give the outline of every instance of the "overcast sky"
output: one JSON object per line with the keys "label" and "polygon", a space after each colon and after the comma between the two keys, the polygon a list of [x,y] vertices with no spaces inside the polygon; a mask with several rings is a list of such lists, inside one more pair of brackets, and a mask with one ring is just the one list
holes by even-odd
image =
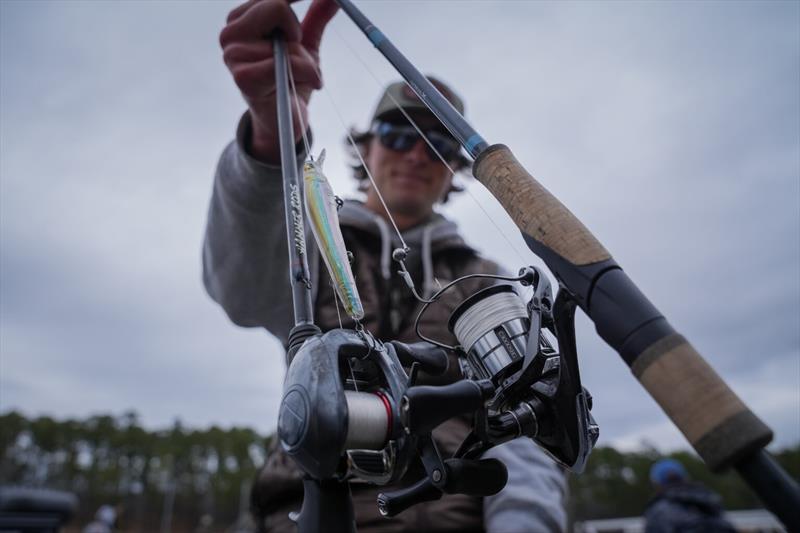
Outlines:
{"label": "overcast sky", "polygon": [[[775,429],[779,446],[800,442],[800,2],[605,2],[361,1],[362,9],[420,69],[450,82],[467,102],[467,116],[488,141],[508,144],[522,162],[597,235],[639,286],[757,414]],[[206,294],[201,283],[200,251],[215,163],[245,107],[222,62],[217,37],[233,2],[22,2],[0,1],[0,409],[64,417],[135,409],[149,427],[164,427],[177,418],[192,426],[246,424],[271,433],[276,422],[284,367],[281,347],[266,331],[234,327]],[[315,95],[311,109],[316,151],[328,148],[327,173],[339,194],[353,194],[341,144],[345,126],[365,126],[383,84],[397,77],[341,12],[322,41],[322,66],[329,92]],[[688,447],[684,439],[631,375],[621,359],[600,341],[588,320],[580,316],[578,337],[582,376],[593,397],[602,443],[635,448],[646,442],[666,450]],[[538,264],[499,205],[475,182],[446,210],[476,247],[514,271],[525,263]],[[476,206],[478,201],[514,244],[510,246]]]}

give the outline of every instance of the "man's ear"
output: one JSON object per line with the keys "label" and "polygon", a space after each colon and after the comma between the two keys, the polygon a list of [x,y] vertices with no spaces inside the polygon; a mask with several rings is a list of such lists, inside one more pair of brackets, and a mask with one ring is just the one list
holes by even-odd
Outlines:
{"label": "man's ear", "polygon": [[374,137],[369,139],[369,140],[365,142],[359,143],[358,148],[363,160],[366,162],[369,155],[372,142],[375,140]]}
{"label": "man's ear", "polygon": [[[357,143],[357,148],[365,167],[366,167],[370,152],[370,146],[374,138],[371,138]],[[358,190],[365,193],[370,189],[371,183],[366,172],[363,172],[358,186]]]}

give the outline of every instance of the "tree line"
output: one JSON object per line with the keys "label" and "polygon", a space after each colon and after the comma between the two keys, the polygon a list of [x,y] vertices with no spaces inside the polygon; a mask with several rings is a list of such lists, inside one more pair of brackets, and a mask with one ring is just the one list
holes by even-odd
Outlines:
{"label": "tree line", "polygon": [[[209,531],[224,531],[247,513],[249,488],[266,455],[271,438],[244,427],[195,429],[185,428],[178,420],[168,429],[154,431],[143,427],[135,413],[129,412],[120,416],[100,415],[82,419],[56,420],[50,417],[29,418],[15,411],[0,415],[0,479],[2,483],[63,490],[77,494],[81,508],[73,524],[85,524],[101,504],[112,504],[121,509],[120,528],[131,531],[159,531],[167,524],[174,531],[196,531],[202,522]],[[584,474],[570,476],[569,514],[572,520],[580,520],[641,515],[653,493],[649,480],[649,467],[663,456],[653,449],[624,453],[607,446],[594,449]],[[692,477],[720,493],[728,510],[760,508],[758,500],[733,471],[722,475],[712,475],[696,456],[688,452],[675,452],[672,456],[683,463]],[[800,450],[799,446],[775,453],[777,459],[795,479],[800,479]]]}
{"label": "tree line", "polygon": [[267,439],[250,428],[234,427],[226,430],[215,426],[205,429],[188,429],[177,420],[170,429],[155,431],[145,429],[133,411],[120,416],[100,415],[81,420],[72,419],[59,421],[47,416],[29,419],[16,411],[0,415],[0,479],[3,483],[70,491],[78,496],[81,508],[73,523],[85,524],[101,504],[115,505],[121,510],[120,527],[134,531],[159,531],[166,522],[173,531],[194,531],[202,518],[217,525],[214,530],[223,529],[237,520],[241,512],[247,510],[249,485],[266,455]]}

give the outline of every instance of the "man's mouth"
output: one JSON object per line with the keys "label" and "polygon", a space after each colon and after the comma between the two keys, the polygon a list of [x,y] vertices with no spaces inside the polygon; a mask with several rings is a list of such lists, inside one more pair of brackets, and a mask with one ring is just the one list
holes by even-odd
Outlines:
{"label": "man's mouth", "polygon": [[428,180],[418,174],[404,173],[398,173],[393,176],[394,181],[398,183],[418,184],[423,185],[428,183]]}

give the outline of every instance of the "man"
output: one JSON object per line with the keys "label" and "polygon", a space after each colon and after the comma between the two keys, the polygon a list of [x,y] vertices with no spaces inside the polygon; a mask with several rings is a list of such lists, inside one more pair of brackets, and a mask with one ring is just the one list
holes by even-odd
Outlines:
{"label": "man", "polygon": [[116,510],[111,505],[103,505],[97,509],[94,520],[83,529],[83,533],[111,533],[115,528],[117,516]]}
{"label": "man", "polygon": [[[285,344],[292,324],[292,301],[287,280],[288,266],[275,101],[274,61],[271,44],[264,38],[280,28],[285,36],[300,103],[300,117],[294,116],[298,146],[307,115],[307,105],[312,91],[320,88],[318,51],[323,29],[337,9],[330,0],[314,0],[301,24],[297,21],[285,0],[251,0],[232,11],[220,37],[226,63],[250,108],[239,123],[236,140],[225,149],[217,169],[204,248],[204,281],[208,291],[237,325],[265,327]],[[359,150],[411,252],[406,262],[420,292],[430,293],[437,281],[443,283],[469,273],[496,273],[497,265],[482,258],[460,238],[455,225],[434,212],[433,207],[453,190],[450,172],[410,127],[389,94],[409,113],[455,170],[465,164],[455,141],[414,96],[395,83],[384,94],[374,114],[370,130],[356,136]],[[517,439],[487,453],[507,463],[510,483],[498,495],[485,499],[446,494],[441,500],[418,505],[390,520],[379,516],[375,497],[382,488],[353,483],[353,499],[359,531],[557,531],[565,529],[565,481],[562,472],[528,439]],[[346,201],[339,213],[345,243],[354,256],[353,269],[365,311],[364,326],[381,340],[417,341],[412,324],[419,306],[391,264],[391,250],[400,245],[376,192],[365,180],[365,168],[354,168],[366,194],[365,202]],[[302,499],[301,474],[276,444],[253,490],[253,505],[260,527],[269,531],[294,531],[287,513],[298,510]],[[336,307],[335,295],[314,246],[309,244],[309,266],[312,274],[315,321],[323,331],[351,323]],[[459,302],[487,283],[473,280],[448,293],[436,304],[421,325],[423,331],[446,342],[455,341],[446,330],[447,317]],[[465,421],[454,418],[433,432],[443,454],[452,454],[470,429]],[[420,376],[428,383],[451,382],[461,377],[454,360],[446,377]],[[421,465],[413,466],[401,484],[413,483],[423,475]],[[462,101],[442,83],[436,82],[453,104],[463,110]],[[307,156],[300,150],[297,165]]]}
{"label": "man", "polygon": [[715,533],[733,533],[736,529],[724,519],[720,496],[700,484],[691,482],[683,465],[675,459],[660,459],[651,467],[650,476],[651,482],[658,492],[645,511],[646,533],[676,533],[680,532]]}

